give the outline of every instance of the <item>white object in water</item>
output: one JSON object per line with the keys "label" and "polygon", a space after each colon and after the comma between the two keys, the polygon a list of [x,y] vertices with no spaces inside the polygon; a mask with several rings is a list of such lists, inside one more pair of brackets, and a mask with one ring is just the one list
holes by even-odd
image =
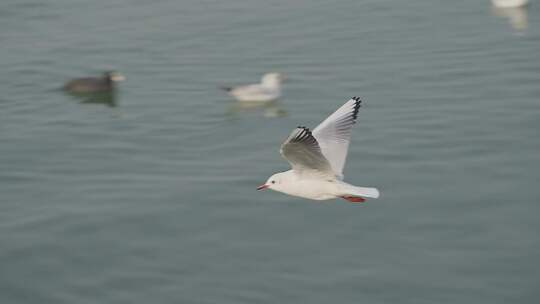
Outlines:
{"label": "white object in water", "polygon": [[516,30],[518,34],[519,34],[526,30],[528,26],[527,8],[525,6],[521,7],[514,7],[506,8],[492,6],[492,12],[496,15],[507,19],[512,27]]}
{"label": "white object in water", "polygon": [[344,164],[346,160],[352,127],[356,121],[361,102],[359,98],[353,97],[325,120],[311,132],[308,128],[300,126],[295,129],[281,146],[281,155],[291,164],[292,170],[274,174],[262,185],[256,190],[270,189],[290,195],[316,200],[325,200],[337,198],[342,198],[351,202],[363,202],[367,198],[379,198],[379,192],[376,188],[360,187],[354,186],[342,181]]}
{"label": "white object in water", "polygon": [[224,87],[223,89],[227,91],[230,95],[239,101],[246,102],[266,102],[276,100],[281,96],[281,83],[285,78],[283,74],[277,73],[268,73],[262,76],[260,84],[255,84],[233,87]]}
{"label": "white object in water", "polygon": [[491,0],[492,4],[497,7],[502,8],[511,8],[522,7],[527,5],[529,1],[527,0]]}

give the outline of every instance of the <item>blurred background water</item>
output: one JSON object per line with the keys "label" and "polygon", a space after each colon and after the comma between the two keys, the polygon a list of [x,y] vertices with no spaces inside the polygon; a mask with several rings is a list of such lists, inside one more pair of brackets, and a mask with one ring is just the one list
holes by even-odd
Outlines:
{"label": "blurred background water", "polygon": [[[0,303],[537,303],[540,299],[540,218],[540,135],[540,4],[512,13],[492,10],[489,1],[354,0],[342,1],[249,1],[245,0],[159,1],[4,0],[0,4]],[[313,127],[354,94],[365,101],[355,128],[345,178],[353,184],[379,187],[383,197],[363,204],[350,204],[344,201],[313,202],[272,192],[257,193],[254,188],[271,174],[289,168],[279,154],[279,145],[298,123]],[[222,85],[252,83],[267,71],[281,71],[289,77],[282,100],[268,107],[243,108],[217,88]],[[107,69],[117,69],[128,78],[120,87],[114,103],[86,102],[57,90],[69,78],[97,75]]]}

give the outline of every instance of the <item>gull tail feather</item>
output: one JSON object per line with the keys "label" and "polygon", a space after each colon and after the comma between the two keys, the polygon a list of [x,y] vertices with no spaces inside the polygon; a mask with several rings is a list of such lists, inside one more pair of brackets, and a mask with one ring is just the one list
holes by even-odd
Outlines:
{"label": "gull tail feather", "polygon": [[347,184],[344,183],[344,189],[346,195],[358,196],[368,198],[379,198],[380,194],[379,190],[377,188],[369,187],[360,187]]}
{"label": "gull tail feather", "polygon": [[233,88],[231,87],[226,87],[223,86],[219,88],[223,90],[225,90],[223,91],[229,92],[233,90]]}

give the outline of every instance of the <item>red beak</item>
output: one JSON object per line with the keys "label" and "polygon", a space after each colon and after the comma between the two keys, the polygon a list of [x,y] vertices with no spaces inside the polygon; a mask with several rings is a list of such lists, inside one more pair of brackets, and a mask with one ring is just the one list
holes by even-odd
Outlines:
{"label": "red beak", "polygon": [[263,190],[269,187],[268,185],[264,184],[259,186],[258,185],[257,190],[261,191],[259,190]]}

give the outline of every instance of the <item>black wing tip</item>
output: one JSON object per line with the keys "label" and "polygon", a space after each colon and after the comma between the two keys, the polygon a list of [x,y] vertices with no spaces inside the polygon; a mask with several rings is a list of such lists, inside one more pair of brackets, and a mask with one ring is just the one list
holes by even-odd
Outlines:
{"label": "black wing tip", "polygon": [[311,130],[308,127],[299,125],[297,128],[300,129],[304,130],[300,133],[306,133],[310,135],[312,134]]}
{"label": "black wing tip", "polygon": [[219,88],[223,90],[227,92],[233,91],[231,90],[234,88],[231,87],[227,87],[223,86]]}
{"label": "black wing tip", "polygon": [[296,128],[301,129],[303,130],[300,132],[301,134],[306,133],[310,135],[311,135],[312,132],[311,131],[308,127],[303,126],[299,126]]}
{"label": "black wing tip", "polygon": [[352,96],[352,100],[356,101],[355,102],[353,114],[353,119],[356,120],[357,118],[358,113],[361,106],[362,100],[358,97],[354,96],[353,98]]}
{"label": "black wing tip", "polygon": [[301,141],[307,138],[313,137],[311,130],[307,127],[299,125],[297,128],[303,130],[301,131],[296,135],[294,139],[297,141]]}

